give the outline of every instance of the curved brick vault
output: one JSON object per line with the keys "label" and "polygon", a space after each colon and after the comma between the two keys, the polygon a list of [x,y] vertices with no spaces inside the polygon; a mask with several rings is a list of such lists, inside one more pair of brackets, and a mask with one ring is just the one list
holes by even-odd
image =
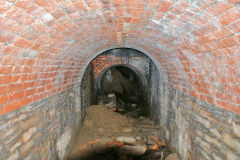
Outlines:
{"label": "curved brick vault", "polygon": [[196,1],[174,0],[92,0],[0,0],[0,115],[4,114],[53,94],[67,89],[74,85],[78,79],[81,69],[86,66],[90,59],[105,50],[118,47],[126,47],[138,49],[148,53],[161,64],[161,69],[168,75],[168,86],[193,96],[201,100],[230,111],[240,113],[240,71],[239,67],[240,57],[239,47],[240,39],[239,0],[230,0],[218,1],[208,0]]}
{"label": "curved brick vault", "polygon": [[138,50],[147,55],[155,64],[151,71],[151,77],[148,81],[149,96],[150,102],[148,106],[154,120],[160,127],[159,132],[168,145],[184,160],[200,159],[239,160],[240,154],[240,35],[240,0],[0,0],[0,136],[0,159],[64,159],[69,151],[69,146],[81,127],[84,116],[84,107],[90,104],[90,100],[86,99],[90,94],[90,87],[86,87],[91,78],[91,65],[87,65],[96,57],[107,50],[118,48],[130,48]]}
{"label": "curved brick vault", "polygon": [[[145,74],[145,73],[151,62],[150,63],[151,60],[144,54],[136,50],[128,49],[113,49],[119,53],[123,53],[118,55],[115,54],[110,50],[99,55],[92,60],[91,63],[93,67],[93,77],[94,81],[100,80],[102,76],[106,71],[112,67],[120,65],[121,66],[125,66],[137,72],[138,72],[139,76],[141,76]],[[123,54],[125,51],[125,55]]]}

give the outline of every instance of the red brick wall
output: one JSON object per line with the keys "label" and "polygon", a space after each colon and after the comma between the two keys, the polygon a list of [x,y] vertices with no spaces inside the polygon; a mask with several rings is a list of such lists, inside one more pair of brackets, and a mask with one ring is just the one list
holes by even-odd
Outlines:
{"label": "red brick wall", "polygon": [[118,0],[91,0],[0,0],[0,115],[4,114],[26,105],[73,86],[81,68],[86,65],[87,60],[101,51],[109,48],[122,47],[130,47],[146,51],[161,63],[162,70],[167,73],[169,86],[222,108],[233,112],[240,113],[240,71],[239,67],[240,57],[239,47],[240,39],[240,23],[239,0],[213,1],[196,1],[192,3],[181,0],[177,1],[164,0],[160,1],[130,0],[126,1]]}
{"label": "red brick wall", "polygon": [[93,72],[94,80],[96,80],[100,73],[104,70],[112,66],[117,65],[127,65],[136,68],[141,74],[146,75],[149,73],[145,73],[149,71],[150,59],[146,56],[143,53],[132,50],[129,51],[134,53],[134,55],[128,56],[120,56],[127,50],[119,50],[119,55],[117,55],[113,53],[110,51],[105,52],[102,54],[101,54],[94,58],[94,59],[91,63],[93,66]]}
{"label": "red brick wall", "polygon": [[[91,63],[93,66],[94,79],[96,80],[100,73],[105,69],[110,67],[114,65],[121,64],[125,64],[124,61],[121,61],[121,57],[116,57],[112,55],[111,56],[107,55],[100,55],[96,57]],[[111,59],[109,62],[108,58],[112,58]]]}

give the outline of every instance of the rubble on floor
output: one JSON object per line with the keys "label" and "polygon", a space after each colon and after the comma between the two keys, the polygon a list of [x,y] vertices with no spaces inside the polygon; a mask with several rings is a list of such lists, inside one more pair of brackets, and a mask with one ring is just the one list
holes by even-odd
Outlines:
{"label": "rubble on floor", "polygon": [[112,93],[108,93],[110,94],[99,96],[98,97],[98,104],[101,105],[105,106],[109,109],[113,111],[116,111],[124,115],[134,118],[145,115],[146,114],[143,106],[140,106],[134,103],[130,103],[124,102],[121,98],[116,96],[116,94]]}
{"label": "rubble on floor", "polygon": [[98,105],[87,107],[85,120],[82,128],[79,133],[76,143],[72,147],[72,149],[68,157],[69,160],[163,160],[171,153],[168,149],[166,144],[159,139],[159,135],[158,128],[150,119],[143,116],[136,118],[127,117],[116,112],[111,111],[104,106]]}

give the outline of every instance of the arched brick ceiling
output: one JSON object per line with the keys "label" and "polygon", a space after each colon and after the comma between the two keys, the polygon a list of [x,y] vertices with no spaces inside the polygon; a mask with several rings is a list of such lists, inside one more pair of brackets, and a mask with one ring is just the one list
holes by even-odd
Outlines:
{"label": "arched brick ceiling", "polygon": [[239,50],[240,34],[240,21],[239,0],[124,0],[0,0],[0,114],[4,114],[67,88],[73,86],[81,68],[86,65],[89,58],[106,49],[118,47],[130,47],[148,52],[161,64],[162,70],[166,72],[169,86],[222,108],[235,112],[240,113],[240,54]]}

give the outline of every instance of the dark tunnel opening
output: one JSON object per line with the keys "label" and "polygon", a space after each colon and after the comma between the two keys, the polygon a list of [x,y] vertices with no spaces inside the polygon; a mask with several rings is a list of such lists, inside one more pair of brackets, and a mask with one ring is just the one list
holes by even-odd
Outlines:
{"label": "dark tunnel opening", "polygon": [[161,96],[160,90],[161,79],[159,71],[154,63],[150,58],[140,51],[128,48],[116,48],[104,52],[93,59],[86,69],[83,78],[81,85],[81,104],[84,108],[90,105],[98,105],[96,104],[104,105],[117,111],[121,113],[127,113],[125,112],[136,110],[131,116],[136,116],[145,115],[151,118],[157,122],[160,118],[156,115],[160,112],[158,106],[162,104],[160,100]]}
{"label": "dark tunnel opening", "polygon": [[137,160],[154,159],[158,158],[163,159],[169,155],[170,151],[165,141],[161,139],[161,133],[157,124],[159,120],[159,109],[161,94],[160,95],[161,79],[159,71],[154,63],[151,59],[141,52],[133,49],[123,48],[118,48],[107,51],[99,55],[89,64],[84,73],[81,85],[81,104],[85,110],[85,117],[81,130],[73,148],[68,157],[69,160],[85,159],[92,160],[99,159],[109,160],[113,159],[122,160]]}
{"label": "dark tunnel opening", "polygon": [[123,114],[129,112],[127,115],[135,117],[140,116],[146,114],[146,110],[147,100],[145,97],[147,97],[147,86],[146,81],[142,75],[136,71],[133,67],[129,67],[128,65],[116,65],[111,67],[110,67],[103,71],[99,76],[96,81],[96,91],[97,103],[107,106],[110,109],[115,110]]}

